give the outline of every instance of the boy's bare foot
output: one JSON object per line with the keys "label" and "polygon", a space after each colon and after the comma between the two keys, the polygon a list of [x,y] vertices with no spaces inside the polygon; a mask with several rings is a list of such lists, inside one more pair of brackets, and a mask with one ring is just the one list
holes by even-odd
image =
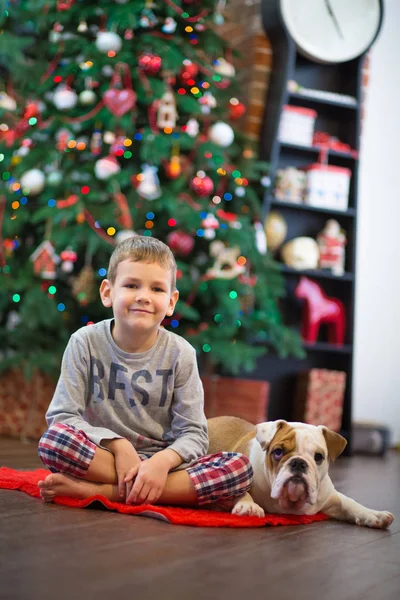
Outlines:
{"label": "boy's bare foot", "polygon": [[109,484],[104,484],[87,481],[59,473],[55,473],[47,476],[45,480],[39,480],[38,485],[42,499],[46,502],[52,502],[56,496],[62,496],[73,497],[79,499],[84,499],[96,495],[102,495],[111,500],[121,500],[118,496],[116,486]]}

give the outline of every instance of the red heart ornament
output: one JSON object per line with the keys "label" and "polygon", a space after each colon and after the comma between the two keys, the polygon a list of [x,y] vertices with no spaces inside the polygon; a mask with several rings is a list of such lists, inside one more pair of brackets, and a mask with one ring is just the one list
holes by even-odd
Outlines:
{"label": "red heart ornament", "polygon": [[133,90],[129,89],[125,89],[109,88],[103,96],[103,101],[105,105],[112,114],[118,117],[121,117],[131,109],[135,107],[136,101],[136,94]]}

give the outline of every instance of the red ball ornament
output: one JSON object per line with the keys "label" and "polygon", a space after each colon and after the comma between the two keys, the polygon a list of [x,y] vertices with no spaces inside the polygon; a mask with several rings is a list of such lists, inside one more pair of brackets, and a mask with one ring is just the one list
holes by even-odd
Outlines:
{"label": "red ball ornament", "polygon": [[190,185],[193,191],[199,196],[207,196],[211,194],[214,190],[214,186],[213,182],[211,178],[207,176],[201,176],[197,175],[191,180]]}
{"label": "red ball ornament", "polygon": [[238,102],[235,104],[230,103],[229,106],[229,116],[231,120],[235,120],[240,118],[245,114],[246,110],[246,108],[244,104],[240,102]]}
{"label": "red ball ornament", "polygon": [[192,251],[195,242],[193,238],[188,234],[181,231],[172,231],[167,237],[167,242],[172,251],[177,254],[184,255],[188,255]]}
{"label": "red ball ornament", "polygon": [[143,53],[139,58],[139,65],[142,70],[146,73],[150,75],[156,75],[161,68],[162,64],[161,57],[157,55],[149,53]]}
{"label": "red ball ornament", "polygon": [[197,75],[199,70],[198,65],[188,60],[185,60],[181,71],[180,74],[181,77],[184,82],[187,82],[188,79],[195,78]]}

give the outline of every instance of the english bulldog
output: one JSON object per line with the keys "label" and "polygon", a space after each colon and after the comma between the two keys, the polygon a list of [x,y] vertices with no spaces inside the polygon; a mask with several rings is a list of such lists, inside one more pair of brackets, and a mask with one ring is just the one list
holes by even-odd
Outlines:
{"label": "english bulldog", "polygon": [[306,515],[312,515],[320,511],[333,518],[363,526],[386,529],[392,523],[394,516],[389,512],[371,510],[336,491],[328,473],[329,463],[335,460],[343,451],[347,443],[342,436],[325,427],[281,420],[261,423],[255,426],[244,420],[234,417],[216,417],[208,420],[209,434],[209,454],[221,451],[239,452],[249,457],[254,473],[254,482],[249,492],[235,501],[232,513],[242,515],[264,516],[264,512]]}

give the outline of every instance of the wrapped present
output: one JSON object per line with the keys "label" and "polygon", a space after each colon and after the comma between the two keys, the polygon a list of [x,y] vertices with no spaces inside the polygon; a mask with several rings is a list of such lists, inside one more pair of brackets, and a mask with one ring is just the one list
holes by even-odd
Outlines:
{"label": "wrapped present", "polygon": [[281,116],[278,135],[280,142],[311,147],[313,143],[314,128],[317,115],[315,110],[289,105],[284,105]]}
{"label": "wrapped present", "polygon": [[266,421],[267,417],[269,386],[268,382],[264,381],[224,377],[216,375],[202,377],[205,399],[205,413],[208,418],[219,416],[233,416],[241,418],[255,424]]}
{"label": "wrapped present", "polygon": [[19,438],[23,440],[38,440],[47,427],[45,419],[45,414],[54,393],[56,384],[49,376],[36,371],[28,381],[19,369],[14,369],[7,372],[0,377],[0,435]]}
{"label": "wrapped present", "polygon": [[324,425],[334,431],[338,432],[341,428],[344,397],[346,381],[346,373],[342,371],[329,370],[325,369],[312,369],[299,375],[297,381],[296,393],[294,411],[294,420],[316,425]]}
{"label": "wrapped present", "polygon": [[277,170],[276,177],[274,194],[276,199],[287,202],[297,203],[301,203],[305,192],[307,176],[306,176],[305,172],[294,167],[289,167],[287,168]]}
{"label": "wrapped present", "polygon": [[305,204],[315,207],[346,211],[348,207],[349,194],[351,171],[347,168],[317,163],[314,163],[305,168],[307,172],[307,187],[304,199]]}

